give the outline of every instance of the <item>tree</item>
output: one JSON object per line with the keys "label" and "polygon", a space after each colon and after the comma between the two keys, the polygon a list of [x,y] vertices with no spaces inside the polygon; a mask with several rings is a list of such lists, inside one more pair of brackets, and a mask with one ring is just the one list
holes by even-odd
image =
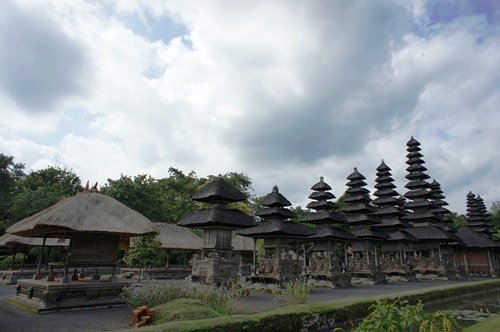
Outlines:
{"label": "tree", "polygon": [[490,210],[490,216],[493,226],[499,235],[500,235],[500,201],[494,201],[496,202],[492,203]]}
{"label": "tree", "polygon": [[5,155],[0,152],[0,234],[4,232],[4,229],[12,223],[12,218],[10,214],[10,208],[12,204],[12,199],[18,190],[19,182],[25,177],[24,168],[24,164],[14,162],[14,157]]}
{"label": "tree", "polygon": [[142,236],[133,239],[133,245],[130,249],[126,250],[123,260],[127,266],[132,267],[139,267],[139,273],[138,282],[140,282],[142,273],[142,269],[148,266],[160,263],[165,257],[165,253],[160,248],[161,244],[158,240],[153,237]]}
{"label": "tree", "polygon": [[11,224],[43,210],[56,203],[61,199],[72,196],[83,189],[80,178],[72,171],[58,166],[48,166],[47,168],[31,172],[19,181],[17,193],[12,199],[9,211],[11,218]]}
{"label": "tree", "polygon": [[120,179],[116,180],[109,179],[103,188],[101,188],[101,192],[114,198],[134,210],[140,213],[152,221],[166,221],[169,217],[168,213],[165,208],[165,196],[162,187],[159,181],[145,174],[133,177],[121,175]]}
{"label": "tree", "polygon": [[453,222],[452,225],[451,225],[453,229],[458,229],[467,223],[467,219],[465,215],[460,215],[456,212],[452,212],[447,215],[452,219]]}

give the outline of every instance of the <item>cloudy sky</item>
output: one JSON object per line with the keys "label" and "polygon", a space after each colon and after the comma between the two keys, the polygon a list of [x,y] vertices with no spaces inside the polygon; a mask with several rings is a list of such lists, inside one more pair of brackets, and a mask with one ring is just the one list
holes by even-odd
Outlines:
{"label": "cloudy sky", "polygon": [[367,189],[373,192],[375,172],[382,159],[391,168],[399,194],[405,194],[406,143],[412,135],[420,142],[429,176],[441,183],[450,210],[465,214],[465,198],[469,190],[481,195],[488,207],[500,198],[500,4],[497,0],[443,1],[404,0],[396,1],[198,1],[132,0],[2,0],[0,7],[0,151],[26,164],[27,171],[58,164],[73,170],[83,181],[105,183],[108,178],[117,179],[121,175],[149,174],[157,179],[168,176],[169,166],[187,172],[194,171],[201,177],[234,171],[246,173],[253,181],[254,195],[266,195],[275,184],[294,205],[306,206],[311,186],[323,175],[338,198],[345,190],[346,178],[356,166],[367,179]]}

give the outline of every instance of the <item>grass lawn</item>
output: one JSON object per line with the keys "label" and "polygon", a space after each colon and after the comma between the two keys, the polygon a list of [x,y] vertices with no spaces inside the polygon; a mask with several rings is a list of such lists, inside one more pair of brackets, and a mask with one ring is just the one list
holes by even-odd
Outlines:
{"label": "grass lawn", "polygon": [[490,317],[483,321],[473,325],[464,329],[464,332],[496,332],[500,331],[500,316],[490,316]]}

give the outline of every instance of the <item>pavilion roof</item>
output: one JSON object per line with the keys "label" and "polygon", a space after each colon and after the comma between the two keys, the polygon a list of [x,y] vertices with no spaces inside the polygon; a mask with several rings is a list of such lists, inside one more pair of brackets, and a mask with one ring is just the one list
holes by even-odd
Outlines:
{"label": "pavilion roof", "polygon": [[96,233],[115,234],[132,236],[151,235],[157,234],[157,230],[154,227],[151,221],[136,211],[128,207],[110,196],[105,195],[95,191],[85,191],[64,199],[44,210],[22,220],[9,227],[6,232],[14,235],[36,237],[47,235],[55,236],[70,233]]}
{"label": "pavilion roof", "polygon": [[[5,247],[28,246],[43,246],[43,237],[26,237],[18,236],[8,233],[6,233],[0,237],[0,247]],[[45,245],[47,247],[65,247],[69,245],[69,239],[61,238],[46,238]]]}
{"label": "pavilion roof", "polygon": [[233,237],[232,242],[233,250],[238,251],[253,251],[255,246],[254,245],[254,241],[252,238],[243,236],[237,234]]}
{"label": "pavilion roof", "polygon": [[343,241],[347,241],[356,240],[357,238],[353,233],[347,230],[341,228],[335,227],[331,227],[324,225],[326,226],[321,226],[314,229],[315,230],[315,234],[308,237],[310,239],[329,239]]}
{"label": "pavilion roof", "polygon": [[241,230],[237,233],[240,235],[257,238],[272,237],[279,237],[302,238],[310,236],[314,234],[314,229],[300,223],[290,221],[274,220],[265,220],[267,221],[260,222],[257,226],[243,230]]}
{"label": "pavilion roof", "polygon": [[203,243],[203,239],[199,236],[195,234],[187,228],[179,226],[175,224],[162,222],[153,223],[155,227],[160,233],[155,238],[161,242],[160,248],[164,249],[179,250],[198,250],[202,248]]}
{"label": "pavilion roof", "polygon": [[489,248],[500,249],[500,244],[482,234],[475,231],[471,228],[467,226],[462,226],[456,233],[456,234],[468,248]]}
{"label": "pavilion roof", "polygon": [[220,176],[213,181],[209,183],[201,188],[193,195],[192,199],[196,201],[210,203],[222,202],[226,203],[242,201],[246,201],[246,196],[236,188],[228,183]]}
{"label": "pavilion roof", "polygon": [[208,208],[195,210],[189,213],[180,220],[176,225],[187,227],[196,228],[219,227],[224,227],[236,229],[253,227],[257,225],[254,219],[250,216],[241,211],[234,209],[230,209],[215,205],[215,206]]}

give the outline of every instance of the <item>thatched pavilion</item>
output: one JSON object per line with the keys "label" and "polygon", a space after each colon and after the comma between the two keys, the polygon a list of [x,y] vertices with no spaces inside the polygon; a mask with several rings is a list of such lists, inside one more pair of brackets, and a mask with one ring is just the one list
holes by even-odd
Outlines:
{"label": "thatched pavilion", "polygon": [[[26,269],[25,266],[26,255],[30,248],[35,247],[42,247],[44,244],[44,238],[34,238],[17,236],[12,234],[6,233],[0,237],[0,247],[10,248],[12,253],[12,259],[10,267],[7,271],[0,271],[0,279],[8,284],[15,283],[18,279],[29,278],[36,272],[32,269]],[[39,260],[38,265],[39,267],[37,271],[38,273],[49,274],[47,272],[51,248],[60,248],[60,251],[69,246],[69,239],[47,238],[45,241],[45,245],[48,249],[45,261]],[[15,270],[15,259],[18,253],[23,254],[21,266]],[[44,271],[40,272],[41,264],[44,264]]]}
{"label": "thatched pavilion", "polygon": [[[188,255],[201,252],[203,243],[202,238],[194,233],[190,230],[172,223],[164,222],[153,222],[154,226],[160,233],[154,237],[160,242],[160,249],[167,253],[166,258],[165,265],[152,267],[142,270],[143,277],[147,279],[164,279],[183,278],[189,276],[192,267],[188,264]],[[139,273],[139,268],[121,268],[122,274],[134,273]],[[171,265],[171,256],[175,255],[177,259],[177,264]],[[133,247],[134,237],[130,241],[130,246]]]}
{"label": "thatched pavilion", "polygon": [[[59,262],[64,268],[64,276],[58,280],[41,280],[36,277],[32,280],[23,279],[17,282],[17,300],[40,311],[60,310],[66,308],[121,304],[124,302],[118,296],[122,289],[127,283],[116,281],[114,274],[117,262],[119,246],[127,247],[131,236],[153,235],[158,234],[150,220],[111,197],[99,193],[95,186],[93,190],[82,192],[65,199],[38,213],[22,220],[8,228],[7,232],[19,236],[47,238],[51,237],[70,238],[69,252],[64,262]],[[107,267],[112,269],[112,276],[110,282],[104,283],[100,281],[98,269]],[[94,277],[87,279],[83,273],[77,274],[77,268],[92,268],[95,272]],[[74,272],[71,278],[67,275],[69,268],[74,268]]]}

